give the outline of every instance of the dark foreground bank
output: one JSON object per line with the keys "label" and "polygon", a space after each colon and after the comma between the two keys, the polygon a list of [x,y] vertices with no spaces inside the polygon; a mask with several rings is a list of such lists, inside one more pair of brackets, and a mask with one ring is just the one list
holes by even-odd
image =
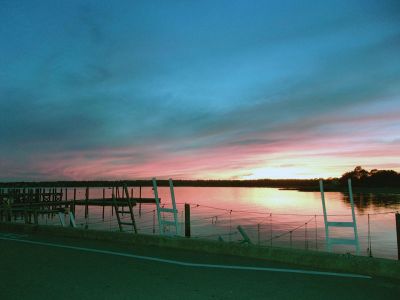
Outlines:
{"label": "dark foreground bank", "polygon": [[[40,226],[0,223],[0,299],[49,299],[53,298],[104,299],[202,299],[321,299],[353,298],[351,299],[397,299],[400,294],[400,263],[396,261],[316,252],[275,248],[261,248],[230,243],[126,234],[126,233],[83,230],[45,226]],[[229,268],[235,266],[240,268]]]}

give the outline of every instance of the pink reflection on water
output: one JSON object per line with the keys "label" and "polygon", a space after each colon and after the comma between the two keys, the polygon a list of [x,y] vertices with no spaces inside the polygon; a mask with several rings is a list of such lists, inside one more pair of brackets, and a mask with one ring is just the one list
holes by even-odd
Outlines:
{"label": "pink reflection on water", "polygon": [[[178,205],[180,228],[179,232],[183,236],[184,203],[189,203],[191,207],[191,218],[192,236],[216,239],[220,236],[226,241],[238,241],[242,237],[238,234],[237,226],[241,225],[249,235],[253,242],[266,246],[289,246],[319,250],[324,249],[325,232],[320,192],[301,192],[268,188],[217,188],[176,187],[175,191],[176,201]],[[373,255],[379,257],[396,258],[397,252],[394,214],[380,214],[400,209],[400,203],[396,202],[391,205],[383,205],[378,201],[365,205],[366,199],[356,194],[356,215],[362,255],[366,255],[368,246],[368,214],[370,214],[370,227]],[[327,209],[330,221],[351,221],[351,212],[349,203],[341,192],[326,192]],[[141,215],[139,215],[139,204],[134,209],[136,219],[140,233],[152,234],[154,230],[157,234],[158,228],[154,204],[146,204],[141,206]],[[102,221],[102,207],[90,207],[89,228],[100,229],[119,230],[110,206],[105,208],[105,221]],[[159,187],[159,194],[161,198],[161,203],[167,207],[171,207],[169,187]],[[353,237],[352,229],[337,229],[331,231],[331,235],[339,237]],[[84,224],[84,207],[78,207],[77,212],[77,224]],[[143,187],[141,193],[143,197],[153,197],[152,187]],[[90,197],[101,198],[103,189],[91,188]],[[335,251],[342,252],[354,252],[352,247],[337,247]],[[84,199],[84,189],[77,189],[77,199]],[[135,197],[139,197],[139,187],[130,189]],[[111,189],[105,189],[106,198],[111,197]],[[68,194],[70,199],[73,194],[70,188]],[[293,231],[291,241],[288,231]]]}

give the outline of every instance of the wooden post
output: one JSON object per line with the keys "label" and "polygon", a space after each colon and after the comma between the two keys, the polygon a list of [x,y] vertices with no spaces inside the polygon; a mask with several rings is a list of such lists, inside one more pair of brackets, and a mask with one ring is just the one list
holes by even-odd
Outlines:
{"label": "wooden post", "polygon": [[[50,194],[49,199],[51,203],[50,210],[54,210],[55,208],[54,204],[55,198],[55,192],[54,188],[49,188],[49,192]],[[51,214],[51,219],[55,218],[54,217],[54,213]]]}
{"label": "wooden post", "polygon": [[12,220],[12,210],[10,206],[7,211],[7,216],[6,214],[7,222],[11,222]]}
{"label": "wooden post", "polygon": [[24,223],[27,224],[28,224],[28,213],[26,208],[24,206]]}
{"label": "wooden post", "polygon": [[185,203],[184,208],[185,206],[185,237],[186,237],[190,238],[191,234],[190,223],[190,204]]}
{"label": "wooden post", "polygon": [[34,224],[37,225],[38,225],[38,213],[36,209],[35,208],[33,215],[34,213]]}
{"label": "wooden post", "polygon": [[86,188],[85,199],[85,219],[89,218],[88,217],[88,212],[89,214],[88,207],[89,191],[89,187]]}
{"label": "wooden post", "polygon": [[105,202],[104,204],[105,198],[105,190],[103,187],[103,198],[102,213],[102,219],[104,222],[104,206]]}
{"label": "wooden post", "polygon": [[76,188],[74,188],[73,204],[73,213],[76,218],[75,213],[75,209],[76,195]]}
{"label": "wooden post", "polygon": [[[139,203],[139,216],[141,216],[141,203]],[[140,188],[139,191],[139,196],[141,200],[141,186],[138,188]]]}
{"label": "wooden post", "polygon": [[[18,203],[19,202],[18,199],[20,198],[20,194],[21,190],[19,189],[17,189],[16,192],[14,199],[14,203]],[[18,220],[17,219],[17,216],[22,214],[20,212],[19,214],[17,210],[14,214],[14,221]]]}
{"label": "wooden post", "polygon": [[397,238],[398,254],[398,260],[400,260],[400,214],[398,213],[395,214],[396,222],[396,228]]}
{"label": "wooden post", "polygon": [[155,210],[153,210],[153,224],[152,233],[155,234]]}
{"label": "wooden post", "polygon": [[[112,188],[112,196],[113,194],[112,198],[114,198],[115,197],[114,188],[113,186]],[[113,216],[113,210],[114,212],[113,206],[109,206],[111,207],[111,216]],[[110,200],[113,201],[113,199]]]}

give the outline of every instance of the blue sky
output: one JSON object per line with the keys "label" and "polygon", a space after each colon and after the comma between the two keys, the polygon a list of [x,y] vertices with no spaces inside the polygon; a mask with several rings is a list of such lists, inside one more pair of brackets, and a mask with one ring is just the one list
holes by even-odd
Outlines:
{"label": "blue sky", "polygon": [[82,1],[2,1],[0,7],[0,137],[0,180],[87,179],[109,179],[162,177],[195,178],[307,178],[337,176],[357,165],[369,168],[388,168],[400,171],[400,4],[396,1]]}

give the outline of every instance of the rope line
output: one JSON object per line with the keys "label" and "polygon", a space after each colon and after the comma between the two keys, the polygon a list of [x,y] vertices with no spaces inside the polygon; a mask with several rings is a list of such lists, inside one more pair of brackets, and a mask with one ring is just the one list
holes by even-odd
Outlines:
{"label": "rope line", "polygon": [[[319,216],[325,216],[322,214],[304,214],[286,213],[282,213],[264,212],[260,211],[242,210],[236,210],[217,207],[206,205],[192,203],[188,203],[191,207],[196,208],[201,207],[224,211],[232,213],[234,212],[237,213],[248,213],[253,214],[270,215],[271,213],[275,215],[290,216],[308,216],[312,217]],[[374,215],[388,214],[397,213],[397,211],[389,211],[391,212],[371,213],[365,213],[357,214],[357,216]],[[333,214],[331,215],[327,215],[330,216],[353,216],[350,214]],[[176,203],[180,205],[185,203]]]}
{"label": "rope line", "polygon": [[[315,218],[314,217],[310,219],[306,222],[302,224],[295,228],[276,236],[272,237],[272,239],[276,239],[286,235],[292,233],[298,229],[299,229],[305,226],[311,221]],[[271,240],[269,239],[268,239],[267,242]]]}

